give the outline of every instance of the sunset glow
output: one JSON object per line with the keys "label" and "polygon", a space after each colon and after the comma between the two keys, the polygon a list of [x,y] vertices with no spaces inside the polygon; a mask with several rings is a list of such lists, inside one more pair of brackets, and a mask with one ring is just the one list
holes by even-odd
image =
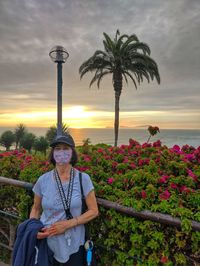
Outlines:
{"label": "sunset glow", "polygon": [[[190,119],[192,115],[194,121],[198,121],[199,117],[199,113],[194,111],[194,112],[183,113],[177,112],[177,113],[170,111],[147,111],[125,112],[120,111],[120,127],[125,128],[129,128],[142,127],[145,125],[156,125],[162,128],[185,128],[184,122],[186,121],[190,124],[190,128],[196,128],[194,123],[190,123]],[[78,106],[71,106],[63,108],[63,122],[71,128],[106,128],[113,127],[114,123],[114,112],[103,111],[99,111],[91,110],[86,106],[76,105]],[[57,118],[57,111],[53,109],[41,109],[40,111],[36,110],[27,110],[27,112],[15,112],[11,110],[7,113],[0,114],[0,126],[14,126],[20,123],[24,124],[31,127],[49,127],[56,124]],[[176,123],[178,119],[179,123]]]}

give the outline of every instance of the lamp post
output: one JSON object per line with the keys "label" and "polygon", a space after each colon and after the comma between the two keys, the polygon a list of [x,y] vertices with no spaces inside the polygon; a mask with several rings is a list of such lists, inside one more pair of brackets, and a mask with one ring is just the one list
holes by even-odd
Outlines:
{"label": "lamp post", "polygon": [[69,55],[65,48],[61,46],[54,46],[49,53],[50,58],[51,58],[54,63],[57,63],[57,136],[61,136],[62,134],[62,64],[65,63]]}

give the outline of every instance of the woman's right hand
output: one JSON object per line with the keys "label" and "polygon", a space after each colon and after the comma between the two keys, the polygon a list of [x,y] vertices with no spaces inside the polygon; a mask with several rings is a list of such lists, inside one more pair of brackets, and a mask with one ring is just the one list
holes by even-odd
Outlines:
{"label": "woman's right hand", "polygon": [[37,239],[43,239],[48,237],[50,233],[49,230],[49,228],[45,228],[45,227],[41,229],[42,230],[38,232],[37,235]]}

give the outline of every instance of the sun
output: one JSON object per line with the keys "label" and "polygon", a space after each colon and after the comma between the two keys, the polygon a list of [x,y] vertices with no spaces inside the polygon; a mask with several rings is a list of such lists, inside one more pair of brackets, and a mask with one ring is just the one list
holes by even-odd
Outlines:
{"label": "sun", "polygon": [[63,109],[63,121],[68,125],[73,128],[77,128],[90,127],[91,123],[91,120],[94,115],[92,111],[87,110],[85,106],[72,106]]}
{"label": "sun", "polygon": [[75,119],[79,118],[78,119],[82,118],[83,119],[88,118],[92,116],[91,112],[86,111],[86,108],[83,106],[70,106],[72,107],[64,108],[63,113],[63,118]]}

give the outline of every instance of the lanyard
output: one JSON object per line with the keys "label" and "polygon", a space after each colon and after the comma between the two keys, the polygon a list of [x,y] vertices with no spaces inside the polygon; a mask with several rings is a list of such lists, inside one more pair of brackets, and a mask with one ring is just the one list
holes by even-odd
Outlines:
{"label": "lanyard", "polygon": [[74,170],[75,169],[71,168],[70,177],[69,185],[67,193],[67,199],[59,176],[57,169],[54,169],[54,174],[57,185],[60,195],[62,202],[66,215],[67,220],[72,219],[73,217],[70,211],[71,200],[72,196],[73,187],[74,179]]}

